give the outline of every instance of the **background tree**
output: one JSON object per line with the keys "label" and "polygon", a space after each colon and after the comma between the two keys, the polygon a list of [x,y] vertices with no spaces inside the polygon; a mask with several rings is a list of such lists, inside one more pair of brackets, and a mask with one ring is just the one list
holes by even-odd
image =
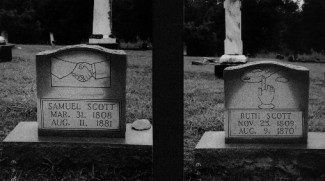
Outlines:
{"label": "background tree", "polygon": [[[268,51],[286,53],[292,52],[292,49],[297,49],[301,43],[298,37],[300,36],[301,18],[301,11],[297,3],[291,0],[242,0],[242,38],[244,42],[244,54],[248,53],[253,54],[263,51]],[[221,0],[185,0],[185,18],[184,27],[185,41],[189,55],[218,55],[223,54],[224,47],[223,43],[225,38],[225,29],[223,1]]]}
{"label": "background tree", "polygon": [[289,47],[292,47],[292,40],[287,38],[295,38],[295,36],[289,36],[296,33],[294,27],[296,27],[299,20],[299,7],[296,2],[294,2],[291,0],[257,0],[251,1],[247,0],[243,1],[242,12],[242,25],[243,27],[242,36],[244,43],[244,53],[254,54],[261,51],[266,51],[286,53]]}
{"label": "background tree", "polygon": [[302,25],[301,36],[302,42],[300,48],[301,51],[310,53],[311,49],[315,50],[319,52],[323,52],[325,49],[325,1],[323,0],[305,0],[305,2],[303,6],[302,7],[302,20],[301,27]]}
{"label": "background tree", "polygon": [[[45,43],[49,42],[49,33],[54,32],[55,39],[58,44],[71,44],[86,43],[92,33],[93,7],[93,0],[0,0],[0,31],[5,29],[8,33],[10,42],[17,43]],[[129,40],[136,40],[136,37],[146,40],[151,37],[152,23],[151,19],[152,15],[151,0],[113,0],[113,31],[118,38]]]}
{"label": "background tree", "polygon": [[151,39],[152,33],[152,0],[115,0],[113,7],[113,31],[116,37],[123,40],[127,42],[131,41],[136,41],[137,37],[141,38],[143,40]]}
{"label": "background tree", "polygon": [[223,45],[223,41],[225,37],[225,17],[224,13],[223,4],[221,1],[203,0],[185,0],[185,13],[184,34],[184,38],[187,50],[187,55],[198,56],[213,56],[217,54],[222,55],[224,49]]}
{"label": "background tree", "polygon": [[35,19],[36,13],[32,6],[32,0],[21,1],[17,0],[4,1],[0,1],[0,31],[6,30],[5,31],[9,32],[9,41],[14,43],[18,42],[23,43],[36,43],[40,36],[42,29],[40,26],[40,22]]}

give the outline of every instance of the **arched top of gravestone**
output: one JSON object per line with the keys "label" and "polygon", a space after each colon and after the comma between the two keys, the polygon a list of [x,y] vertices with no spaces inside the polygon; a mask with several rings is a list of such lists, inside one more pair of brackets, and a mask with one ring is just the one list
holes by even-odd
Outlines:
{"label": "arched top of gravestone", "polygon": [[235,66],[229,67],[224,70],[237,70],[254,66],[261,65],[266,66],[270,65],[279,66],[290,69],[294,70],[303,71],[308,71],[310,70],[302,66],[300,66],[289,64],[273,61],[259,61],[257,62],[251,62],[246,64]]}
{"label": "arched top of gravestone", "polygon": [[53,55],[69,51],[74,50],[91,50],[96,51],[100,53],[114,54],[121,55],[126,55],[126,53],[122,50],[115,50],[104,48],[100,46],[96,45],[91,45],[81,44],[79,45],[66,46],[64,47],[59,49],[53,50],[49,50],[43,51],[35,55],[38,55],[36,56],[43,55]]}

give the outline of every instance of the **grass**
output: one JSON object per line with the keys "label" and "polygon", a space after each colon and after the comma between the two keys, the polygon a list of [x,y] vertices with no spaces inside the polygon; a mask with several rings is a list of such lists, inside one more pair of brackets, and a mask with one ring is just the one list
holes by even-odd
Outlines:
{"label": "grass", "polygon": [[[185,180],[213,180],[214,176],[212,175],[200,175],[197,171],[194,160],[194,148],[202,136],[206,131],[223,131],[223,120],[224,100],[223,79],[217,78],[214,75],[214,66],[192,66],[191,62],[195,60],[201,60],[203,57],[185,57],[184,70],[185,74],[184,87],[184,106],[185,115],[184,120],[184,160],[185,164],[184,171]],[[325,99],[324,64],[312,63],[300,63],[296,62],[291,64],[304,66],[310,69],[310,80],[309,103],[309,131],[325,131]],[[267,59],[255,58],[249,60],[252,61],[269,60],[280,61],[273,59]]]}
{"label": "grass", "polygon": [[[309,54],[305,53],[297,54],[295,58],[294,62],[299,62],[304,63],[308,62],[319,63],[325,63],[325,55],[323,51],[321,52],[314,51],[312,48]],[[254,56],[256,58],[276,58],[277,55],[279,55],[278,53],[268,52],[267,51],[265,52],[262,51]],[[288,52],[286,55],[282,55],[284,59],[288,60],[293,57],[293,53],[289,54]]]}
{"label": "grass", "polygon": [[[31,170],[14,161],[16,160],[11,161],[2,156],[3,146],[1,142],[18,123],[22,121],[37,121],[36,94],[36,78],[35,55],[39,52],[55,48],[60,48],[60,46],[52,47],[44,45],[17,45],[13,52],[13,60],[9,62],[0,63],[0,180],[148,180],[152,179],[152,171],[150,160],[147,168],[141,168],[138,170],[128,171],[129,168],[119,168],[109,163],[103,163],[95,165],[91,163],[87,163],[70,167],[73,162],[65,159],[45,161]],[[128,62],[127,73],[126,118],[128,123],[135,121],[135,119],[144,118],[148,119],[152,121],[152,113],[151,80],[152,74],[151,69],[151,59],[152,55],[151,51],[126,51]],[[66,162],[70,164],[61,164]],[[56,171],[53,170],[54,166]]]}
{"label": "grass", "polygon": [[[192,60],[201,60],[201,57],[187,57],[186,55],[184,65],[184,157],[184,180],[196,180],[213,177],[213,175],[209,176],[199,175],[194,164],[194,157],[193,153],[196,145],[205,131],[223,131],[223,117],[224,103],[223,80],[215,77],[213,66],[191,66]],[[16,125],[21,121],[36,121],[36,96],[35,73],[35,54],[43,50],[51,49],[51,46],[33,45],[18,45],[22,49],[14,49],[14,57],[12,62],[0,63],[0,140],[3,140]],[[151,51],[126,51],[128,58],[127,81],[127,122],[132,122],[137,118],[146,118],[152,121],[151,76],[152,78],[151,66]],[[19,163],[10,162],[4,167],[1,166],[2,163],[9,162],[0,155],[0,176],[0,180],[14,180],[19,178],[22,180],[30,179],[37,180],[49,180],[54,179],[61,180],[86,180],[96,175],[96,178],[105,179],[112,177],[116,180],[141,180],[151,174],[138,172],[125,178],[117,176],[123,174],[123,170],[114,170],[114,173],[108,169],[113,167],[106,165],[104,170],[99,170],[98,167],[91,164],[64,171],[61,165],[48,163],[47,167],[37,173],[33,173],[29,170],[24,170]],[[304,66],[310,69],[309,113],[309,131],[325,131],[325,101],[324,64],[312,63],[303,63],[295,62],[291,64]],[[51,172],[51,169],[54,164],[60,172]],[[265,60],[267,59],[250,59],[253,61]],[[0,154],[2,147],[0,142]]]}
{"label": "grass", "polygon": [[317,52],[312,49],[311,48],[311,53],[309,54],[303,53],[305,54],[298,54],[297,59],[299,60],[297,61],[304,62],[316,62],[325,63],[325,57],[324,52]]}

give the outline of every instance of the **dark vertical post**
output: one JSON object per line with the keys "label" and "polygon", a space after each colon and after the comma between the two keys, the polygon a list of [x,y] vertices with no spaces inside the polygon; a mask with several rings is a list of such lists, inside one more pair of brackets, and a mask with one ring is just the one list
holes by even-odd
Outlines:
{"label": "dark vertical post", "polygon": [[155,181],[183,180],[183,71],[183,0],[154,0],[153,11],[153,177]]}

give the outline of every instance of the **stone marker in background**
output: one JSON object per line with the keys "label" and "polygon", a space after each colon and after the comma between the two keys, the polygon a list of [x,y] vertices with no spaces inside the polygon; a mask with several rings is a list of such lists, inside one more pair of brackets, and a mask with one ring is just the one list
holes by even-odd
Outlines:
{"label": "stone marker in background", "polygon": [[279,143],[283,142],[306,143],[307,139],[308,123],[309,70],[303,67],[269,61],[257,62],[244,65],[229,67],[224,70],[225,88],[225,129],[226,143],[264,142],[272,142]]}
{"label": "stone marker in background", "polygon": [[4,37],[0,36],[0,45],[5,45],[6,43],[6,41]]}
{"label": "stone marker in background", "polygon": [[241,1],[239,0],[225,0],[224,2],[225,14],[225,24],[226,38],[224,42],[224,49],[225,53],[220,59],[220,63],[245,63],[247,62],[247,58],[243,55],[243,43],[241,37],[241,25],[242,27],[241,20]]}
{"label": "stone marker in background", "polygon": [[223,76],[223,70],[227,67],[240,64],[243,64],[247,62],[247,58],[243,53],[243,45],[241,33],[242,24],[241,21],[241,0],[225,0],[224,2],[225,14],[225,25],[226,37],[224,41],[224,54],[219,60],[215,66],[215,74],[218,78]]}
{"label": "stone marker in background", "polygon": [[112,30],[112,0],[94,0],[93,21],[93,34],[90,38],[89,40],[89,44],[93,44],[103,46],[108,48],[112,48],[116,49],[117,47],[116,39],[114,37],[113,39]]}
{"label": "stone marker in background", "polygon": [[75,46],[69,46],[58,50],[41,52],[36,55],[37,85],[37,116],[39,131],[39,135],[74,136],[94,136],[121,137],[125,137],[125,106],[126,68],[126,55],[123,51],[111,50],[97,46],[77,45]]}
{"label": "stone marker in background", "polygon": [[53,33],[54,32],[50,32],[50,43],[52,47],[55,46],[55,41]]}
{"label": "stone marker in background", "polygon": [[8,41],[8,35],[7,31],[1,31],[1,35],[6,41],[7,43]]}
{"label": "stone marker in background", "polygon": [[5,38],[5,37],[0,36],[0,62],[4,62],[11,61],[12,59],[12,49],[14,46],[13,44],[9,44]]}

